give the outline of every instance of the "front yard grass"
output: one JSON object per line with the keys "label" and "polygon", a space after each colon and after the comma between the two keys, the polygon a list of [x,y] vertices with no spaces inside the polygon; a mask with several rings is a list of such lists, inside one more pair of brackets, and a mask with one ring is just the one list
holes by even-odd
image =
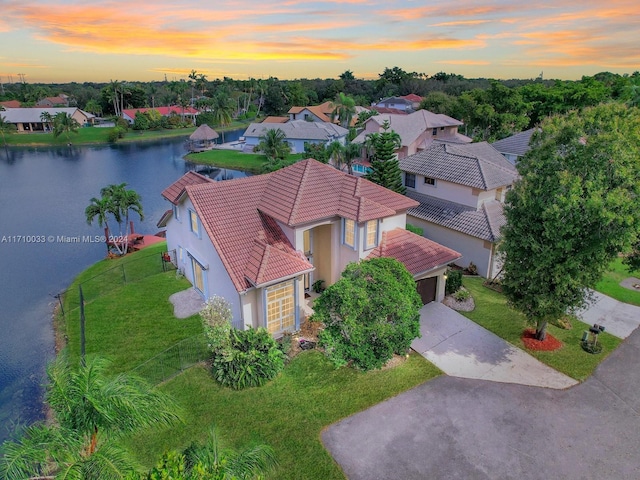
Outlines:
{"label": "front yard grass", "polygon": [[[171,449],[182,450],[193,441],[204,441],[212,424],[218,428],[222,441],[231,448],[241,449],[255,443],[264,443],[273,446],[280,466],[269,478],[278,479],[344,479],[342,472],[322,445],[320,437],[322,429],[335,422],[440,375],[440,371],[418,354],[412,353],[407,361],[393,368],[365,373],[346,368],[337,369],[318,351],[302,353],[293,359],[279,376],[264,387],[235,391],[219,386],[204,365],[195,366],[163,384],[161,388],[175,398],[183,410],[185,422],[167,430],[146,432],[127,441],[126,445],[144,466],[149,468],[156,464],[164,451]],[[92,299],[86,303],[86,346],[88,354],[98,354],[113,360],[112,373],[129,371],[182,339],[189,338],[201,332],[201,324],[198,314],[186,319],[175,319],[168,296],[191,286],[186,280],[177,278],[174,272],[158,273],[123,284],[117,273],[123,263],[130,278],[136,268],[151,274],[159,254],[167,245],[162,243],[119,259],[101,261],[81,274],[69,289],[65,302],[69,308],[77,301],[77,283],[84,281],[85,286],[95,283]],[[79,308],[67,310],[66,322],[69,350],[76,359],[79,354]]]}
{"label": "front yard grass", "polygon": [[[261,172],[264,164],[267,160],[266,155],[260,154],[244,153],[236,150],[218,149],[215,149],[197,153],[191,153],[185,156],[185,160],[194,163],[238,170],[242,170],[257,173]],[[304,154],[290,154],[287,158],[288,162],[293,163],[303,158]]]}
{"label": "front yard grass", "polygon": [[640,306],[640,291],[634,291],[621,286],[620,282],[630,277],[640,278],[640,271],[629,272],[627,268],[622,262],[622,258],[617,258],[611,265],[608,271],[604,275],[601,281],[596,284],[596,290],[615,299],[625,303]]}
{"label": "front yard grass", "polygon": [[599,336],[599,341],[603,346],[603,353],[595,355],[589,354],[583,350],[580,343],[583,331],[590,327],[586,324],[576,320],[572,320],[572,329],[564,330],[549,324],[547,332],[565,344],[559,350],[548,352],[527,350],[520,337],[527,326],[525,316],[507,306],[505,297],[501,294],[483,286],[484,279],[475,277],[464,277],[463,284],[471,293],[475,301],[476,308],[471,312],[459,312],[467,317],[515,346],[524,350],[544,363],[561,372],[581,382],[590,376],[599,363],[620,344],[621,340],[605,332]]}

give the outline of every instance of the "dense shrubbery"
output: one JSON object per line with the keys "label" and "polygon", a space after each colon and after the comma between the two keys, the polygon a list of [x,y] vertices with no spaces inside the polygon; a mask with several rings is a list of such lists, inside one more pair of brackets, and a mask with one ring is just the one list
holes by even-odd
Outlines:
{"label": "dense shrubbery", "polygon": [[445,291],[446,295],[450,295],[454,293],[460,289],[462,285],[462,271],[458,270],[449,270],[447,273],[447,277],[445,287]]}
{"label": "dense shrubbery", "polygon": [[285,356],[282,350],[266,329],[251,329],[243,331],[231,328],[232,313],[228,302],[220,297],[214,296],[208,300],[204,308],[200,313],[203,320],[209,348],[213,355],[213,374],[215,379],[223,385],[236,389],[260,386],[276,376],[283,369]]}
{"label": "dense shrubbery", "polygon": [[228,347],[214,354],[213,365],[213,374],[217,381],[223,385],[236,389],[260,386],[275,377],[283,369],[285,356],[269,332],[265,328],[252,329],[242,330],[231,329]]}
{"label": "dense shrubbery", "polygon": [[392,258],[377,258],[348,265],[339,281],[327,288],[321,297],[315,302],[313,320],[324,322],[325,328],[319,335],[320,345],[324,347],[329,358],[338,366],[344,365],[350,362],[357,368],[367,370],[381,367],[396,354],[405,354],[414,339],[420,335],[419,323],[419,310],[422,305],[413,278],[404,265]]}

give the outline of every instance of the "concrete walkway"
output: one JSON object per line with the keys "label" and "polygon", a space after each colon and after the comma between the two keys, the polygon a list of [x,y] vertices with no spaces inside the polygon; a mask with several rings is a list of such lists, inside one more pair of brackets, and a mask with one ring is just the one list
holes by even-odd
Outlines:
{"label": "concrete walkway", "polygon": [[419,386],[329,427],[322,434],[322,441],[350,480],[401,479],[405,480],[442,479],[488,480],[505,479],[529,480],[550,479],[582,480],[587,479],[637,480],[640,476],[640,331],[636,331],[613,352],[584,383],[564,391],[443,376]]}
{"label": "concrete walkway", "polygon": [[605,331],[620,338],[627,338],[640,324],[640,307],[620,302],[599,292],[593,291],[591,293],[593,300],[586,309],[578,312],[578,316],[586,323],[590,325],[596,323],[605,326]]}
{"label": "concrete walkway", "polygon": [[577,381],[551,368],[520,349],[514,346],[441,303],[433,302],[421,308],[421,337],[413,341],[412,348],[438,367],[449,376],[544,387],[556,389],[563,389],[577,384]]}
{"label": "concrete walkway", "polygon": [[174,315],[176,318],[183,319],[199,313],[205,305],[201,295],[192,287],[185,290],[172,294],[169,298],[170,303],[172,303],[174,307]]}

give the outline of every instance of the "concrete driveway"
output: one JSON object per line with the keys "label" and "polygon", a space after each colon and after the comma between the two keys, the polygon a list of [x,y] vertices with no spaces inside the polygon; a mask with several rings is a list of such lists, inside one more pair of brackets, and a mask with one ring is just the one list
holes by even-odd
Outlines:
{"label": "concrete driveway", "polygon": [[329,427],[322,434],[323,442],[350,480],[412,479],[516,479],[520,480],[557,479],[604,479],[619,480],[640,478],[640,331],[636,331],[604,361],[590,378],[578,386],[565,390],[559,390],[443,376],[397,396]]}
{"label": "concrete driveway", "polygon": [[470,320],[454,310],[440,303],[432,302],[421,308],[421,337],[412,342],[412,348],[437,366],[449,376],[561,389],[576,385],[577,381],[549,367],[522,350],[514,346]]}
{"label": "concrete driveway", "polygon": [[620,302],[599,292],[591,291],[592,300],[587,307],[577,314],[584,322],[590,325],[596,323],[605,326],[607,332],[620,338],[627,338],[640,324],[640,307]]}

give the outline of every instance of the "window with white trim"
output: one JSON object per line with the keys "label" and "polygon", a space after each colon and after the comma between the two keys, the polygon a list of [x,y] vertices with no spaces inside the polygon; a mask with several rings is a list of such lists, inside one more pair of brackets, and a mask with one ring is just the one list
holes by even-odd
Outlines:
{"label": "window with white trim", "polygon": [[180,221],[179,209],[178,205],[173,205],[172,207],[173,211],[173,215],[175,219],[175,220]]}
{"label": "window with white trim", "polygon": [[435,186],[436,184],[436,179],[429,177],[424,177],[424,184],[432,186]]}
{"label": "window with white trim", "polygon": [[192,257],[193,280],[193,284],[196,289],[204,295],[206,296],[205,285],[205,278],[204,269],[202,265],[196,260]]}
{"label": "window with white trim", "polygon": [[195,211],[191,210],[189,210],[190,229],[196,236],[200,237],[200,226],[198,217]]}
{"label": "window with white trim", "polygon": [[343,243],[348,246],[355,248],[356,225],[354,220],[344,218],[343,221]]}
{"label": "window with white trim", "polygon": [[411,188],[415,188],[416,175],[411,173],[405,172],[404,177],[405,175],[404,182],[404,186]]}
{"label": "window with white trim", "polygon": [[378,244],[378,232],[379,224],[378,220],[370,220],[365,223],[365,249],[370,249],[376,247]]}

